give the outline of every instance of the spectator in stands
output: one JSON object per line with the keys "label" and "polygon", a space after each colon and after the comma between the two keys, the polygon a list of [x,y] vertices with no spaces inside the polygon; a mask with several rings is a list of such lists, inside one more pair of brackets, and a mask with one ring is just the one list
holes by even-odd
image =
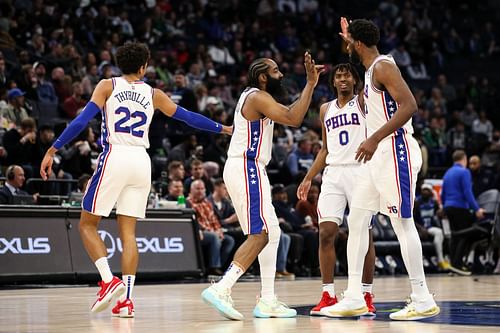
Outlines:
{"label": "spectator in stands", "polygon": [[464,151],[458,150],[453,153],[452,157],[454,165],[447,170],[443,178],[441,197],[445,212],[449,220],[450,228],[452,232],[450,256],[451,256],[451,265],[450,269],[460,274],[469,274],[467,268],[465,268],[462,259],[467,254],[472,241],[469,235],[456,235],[454,233],[472,226],[474,218],[470,210],[474,211],[476,217],[480,219],[484,217],[484,210],[480,208],[476,200],[472,191],[471,173],[467,168],[467,156]]}
{"label": "spectator in stands", "polygon": [[313,182],[310,188],[307,196],[307,200],[299,200],[296,205],[296,210],[299,216],[301,216],[304,220],[308,221],[312,221],[313,226],[317,229],[319,229],[318,222],[317,207],[320,190],[320,186],[317,182]]}
{"label": "spectator in stands", "polygon": [[[13,204],[13,196],[28,196],[29,194],[25,191],[21,189],[23,187],[25,180],[25,176],[23,168],[17,165],[12,165],[7,168],[6,173],[6,181],[3,187],[0,188],[0,204]],[[34,199],[36,202],[36,197],[34,194]]]}
{"label": "spectator in stands", "polygon": [[234,239],[229,235],[224,234],[220,222],[215,214],[212,206],[205,196],[205,184],[199,179],[192,182],[187,200],[187,207],[191,207],[195,211],[200,230],[200,238],[202,246],[207,246],[209,251],[205,252],[208,256],[208,275],[222,275],[224,267],[234,246]]}
{"label": "spectator in stands", "polygon": [[497,177],[491,169],[481,167],[481,161],[480,156],[474,155],[469,158],[468,165],[471,173],[472,179],[472,187],[474,195],[476,198],[482,193],[490,189],[495,188],[497,181]]}
{"label": "spectator in stands", "polygon": [[168,175],[169,182],[173,180],[177,180],[182,182],[183,184],[185,177],[185,170],[183,162],[175,160],[171,162],[170,162],[167,167]]}
{"label": "spectator in stands", "polygon": [[37,86],[36,86],[38,101],[48,103],[57,104],[59,100],[56,94],[53,84],[47,80],[46,75],[46,64],[40,61],[33,64],[33,69],[35,73],[36,77],[36,82]]}
{"label": "spectator in stands", "polygon": [[222,178],[214,179],[213,185],[214,189],[212,194],[209,195],[207,199],[212,204],[215,214],[219,220],[222,227],[226,230],[225,232],[233,237],[235,241],[235,248],[238,248],[243,242],[245,237],[239,224],[235,210],[230,200],[226,187]]}
{"label": "spectator in stands", "polygon": [[297,144],[297,148],[292,152],[290,154],[287,159],[287,167],[291,175],[297,179],[303,177],[307,172],[311,166],[314,160],[314,157],[312,153],[312,144],[311,140],[307,137],[303,136],[304,137],[300,138]]}
{"label": "spectator in stands", "polygon": [[488,119],[485,111],[481,111],[479,114],[479,118],[475,119],[472,124],[472,133],[476,135],[483,135],[488,141],[489,142],[492,140],[493,130],[494,129],[492,124],[490,120]]}
{"label": "spectator in stands", "polygon": [[441,91],[442,95],[447,102],[451,103],[456,100],[457,96],[457,95],[455,87],[449,84],[448,83],[446,75],[442,74],[440,74],[437,78],[437,86]]}
{"label": "spectator in stands", "polygon": [[404,44],[402,42],[397,48],[392,50],[389,54],[392,55],[396,63],[402,70],[402,72],[406,72],[406,68],[411,65],[412,61],[410,55],[406,49]]}
{"label": "spectator in stands", "polygon": [[7,95],[8,99],[8,103],[5,107],[0,110],[0,117],[4,118],[4,123],[0,124],[0,127],[9,128],[14,127],[18,127],[21,125],[21,121],[29,117],[28,113],[25,107],[25,92],[18,88],[13,88],[8,91]]}
{"label": "spectator in stands", "polygon": [[181,161],[188,166],[193,158],[195,154],[196,147],[198,146],[198,141],[196,135],[192,134],[190,135],[184,135],[182,142],[174,146],[168,153],[168,162],[177,161]]}
{"label": "spectator in stands", "polygon": [[94,132],[91,127],[87,127],[73,140],[72,144],[62,148],[59,151],[63,159],[63,163],[66,171],[72,174],[74,178],[78,178],[83,174],[93,174],[94,168],[92,160],[97,158],[99,148],[97,146]]}
{"label": "spectator in stands", "polygon": [[461,119],[464,124],[465,124],[466,128],[470,130],[471,129],[474,122],[478,117],[477,113],[475,110],[474,104],[470,102],[468,102],[465,106],[464,110],[461,114]]}
{"label": "spectator in stands", "polygon": [[79,110],[80,110],[85,106],[87,101],[82,97],[83,93],[83,86],[81,82],[74,82],[72,86],[73,92],[71,96],[64,100],[63,109],[65,114],[68,119],[74,119],[77,115]]}
{"label": "spectator in stands", "polygon": [[283,185],[281,184],[275,184],[272,189],[272,202],[276,212],[277,216],[280,220],[280,225],[283,218],[283,223],[291,225],[294,231],[302,236],[304,240],[304,248],[302,256],[303,269],[307,270],[307,275],[311,275],[319,276],[319,265],[318,250],[319,242],[318,229],[315,228],[311,220],[305,221],[288,203],[288,195]]}
{"label": "spectator in stands", "polygon": [[441,118],[433,117],[430,122],[430,127],[425,129],[422,134],[422,138],[429,151],[429,155],[430,159],[429,164],[432,166],[441,166],[445,164],[446,160],[446,137],[440,122]]}
{"label": "spectator in stands", "polygon": [[192,182],[196,180],[201,180],[204,182],[206,190],[207,190],[206,195],[208,195],[213,192],[213,185],[211,180],[206,176],[202,161],[197,159],[193,159],[190,165],[191,176],[184,180],[184,188],[186,193],[188,193]]}
{"label": "spectator in stands", "polygon": [[438,216],[441,215],[439,204],[434,197],[434,193],[431,184],[424,183],[421,187],[420,195],[416,199],[414,207],[414,218],[419,235],[422,240],[432,240],[435,248],[438,261],[438,265],[441,270],[448,270],[450,267],[449,261],[445,260],[443,251],[444,235],[442,227]]}
{"label": "spectator in stands", "polygon": [[[184,190],[183,183],[181,180],[175,179],[170,179],[168,183],[168,193],[165,199],[169,201],[177,201],[179,196],[184,195]],[[182,168],[184,167],[181,164]]]}
{"label": "spectator in stands", "polygon": [[446,133],[447,139],[446,137],[448,151],[465,150],[467,146],[467,136],[464,123],[460,120],[457,120],[456,124],[452,128],[448,130],[447,135]]}
{"label": "spectator in stands", "polygon": [[21,121],[20,127],[11,129],[4,134],[3,139],[3,145],[7,152],[6,162],[9,164],[15,164],[20,165],[24,170],[27,179],[33,177],[33,171],[32,160],[36,154],[36,124],[33,118],[29,117]]}

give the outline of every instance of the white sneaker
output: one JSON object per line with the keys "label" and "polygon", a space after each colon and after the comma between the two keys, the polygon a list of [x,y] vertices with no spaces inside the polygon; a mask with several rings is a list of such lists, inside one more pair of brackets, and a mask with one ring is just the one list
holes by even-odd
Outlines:
{"label": "white sneaker", "polygon": [[330,317],[354,317],[361,316],[369,312],[365,302],[364,298],[357,299],[345,296],[342,300],[335,304],[331,306],[325,307],[320,310],[321,314]]}
{"label": "white sneaker", "polygon": [[222,290],[222,291],[215,287],[215,285],[213,285],[203,291],[201,295],[203,300],[208,304],[213,306],[220,314],[229,319],[234,320],[242,320],[244,319],[243,315],[234,308],[234,303],[231,297],[230,293],[230,289]]}
{"label": "white sneaker", "polygon": [[297,313],[295,309],[291,309],[285,304],[279,301],[276,296],[270,301],[266,301],[261,298],[258,301],[253,311],[254,317],[259,318],[289,318],[296,317]]}
{"label": "white sneaker", "polygon": [[440,309],[435,302],[432,296],[428,299],[424,301],[417,301],[413,295],[412,295],[408,301],[406,307],[394,313],[391,313],[389,317],[393,320],[407,321],[424,319],[429,318],[436,316],[440,313]]}

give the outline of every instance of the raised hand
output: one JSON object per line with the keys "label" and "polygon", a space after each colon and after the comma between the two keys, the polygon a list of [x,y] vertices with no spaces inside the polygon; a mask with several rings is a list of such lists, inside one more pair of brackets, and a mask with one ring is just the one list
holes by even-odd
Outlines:
{"label": "raised hand", "polygon": [[311,185],[311,181],[309,180],[304,179],[300,184],[297,189],[297,196],[299,200],[307,200],[308,193],[310,189]]}
{"label": "raised hand", "polygon": [[315,87],[318,81],[319,77],[319,75],[325,70],[324,65],[316,65],[309,52],[306,52],[304,56],[304,64],[306,71],[307,77],[307,81],[311,83],[312,83]]}
{"label": "raised hand", "polygon": [[346,43],[350,44],[354,42],[353,41],[348,32],[349,23],[347,19],[345,17],[341,17],[340,23],[341,27],[341,31],[339,34],[343,39]]}

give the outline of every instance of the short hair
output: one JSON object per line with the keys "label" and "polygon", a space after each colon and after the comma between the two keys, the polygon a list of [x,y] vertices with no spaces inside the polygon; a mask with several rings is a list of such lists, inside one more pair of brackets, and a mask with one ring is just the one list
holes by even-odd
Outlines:
{"label": "short hair", "polygon": [[85,190],[85,186],[88,181],[88,180],[92,177],[88,174],[83,173],[78,179],[77,184],[78,189],[83,192]]}
{"label": "short hair", "polygon": [[225,184],[223,179],[221,178],[215,178],[217,179],[213,180],[213,185],[216,187],[221,186]]}
{"label": "short hair", "polygon": [[259,82],[258,78],[261,74],[265,74],[268,72],[270,65],[266,62],[267,58],[259,58],[255,60],[250,64],[247,76],[248,76],[248,82],[249,86],[258,88],[259,86]]}
{"label": "short hair", "polygon": [[353,40],[362,42],[364,44],[368,47],[376,46],[380,39],[380,32],[378,27],[371,21],[364,19],[356,19],[349,24],[348,30]]}
{"label": "short hair", "polygon": [[183,167],[184,167],[183,163],[180,161],[175,160],[169,163],[167,168],[169,173],[173,170],[178,168],[182,166]]}
{"label": "short hair", "polygon": [[170,187],[173,186],[175,182],[180,182],[182,186],[183,184],[182,180],[178,179],[172,179],[170,180],[169,180],[168,184],[168,188],[172,188]]}
{"label": "short hair", "polygon": [[123,74],[134,74],[138,72],[141,66],[145,66],[150,58],[150,53],[148,48],[145,44],[139,43],[134,43],[128,42],[118,48],[116,54],[117,64]]}
{"label": "short hair", "polygon": [[196,166],[203,165],[203,161],[202,161],[198,159],[193,159],[190,164],[191,167]]}
{"label": "short hair", "polygon": [[36,123],[34,119],[30,117],[27,117],[21,121],[20,126],[23,129],[35,129],[36,127]]}
{"label": "short hair", "polygon": [[455,150],[457,151],[453,152],[452,157],[453,162],[457,162],[461,160],[466,157],[466,154],[464,150]]}
{"label": "short hair", "polygon": [[354,87],[354,94],[358,93],[359,89],[361,86],[361,80],[357,71],[353,65],[349,63],[340,63],[336,65],[335,65],[332,70],[330,76],[330,83],[333,87],[334,78],[336,73],[339,72],[343,72],[345,71],[350,72],[354,79],[356,83]]}

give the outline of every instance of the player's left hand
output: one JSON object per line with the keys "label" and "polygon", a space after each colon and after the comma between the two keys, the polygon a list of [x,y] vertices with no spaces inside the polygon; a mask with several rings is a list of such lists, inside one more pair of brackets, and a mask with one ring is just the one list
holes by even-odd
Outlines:
{"label": "player's left hand", "polygon": [[372,137],[369,137],[369,138],[362,142],[358,148],[356,152],[356,156],[355,157],[356,161],[365,163],[369,161],[372,157],[376,150],[378,146],[378,141]]}
{"label": "player's left hand", "polygon": [[223,129],[222,129],[221,133],[229,135],[232,135],[234,129],[234,125],[228,126],[223,125]]}
{"label": "player's left hand", "polygon": [[346,17],[341,17],[340,26],[341,24],[341,31],[339,34],[343,39],[346,43],[350,44],[354,43],[351,37],[350,39],[348,31],[349,23]]}

